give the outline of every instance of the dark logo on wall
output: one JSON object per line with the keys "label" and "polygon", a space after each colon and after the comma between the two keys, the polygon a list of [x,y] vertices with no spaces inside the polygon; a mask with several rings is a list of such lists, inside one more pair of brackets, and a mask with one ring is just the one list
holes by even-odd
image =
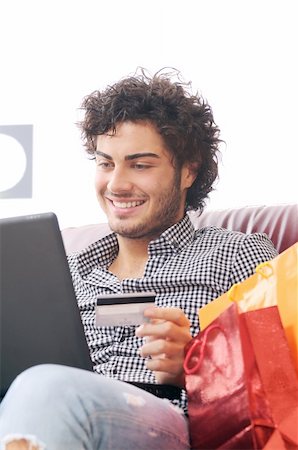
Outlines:
{"label": "dark logo on wall", "polygon": [[0,199],[32,198],[32,183],[33,161],[33,125],[0,125]]}

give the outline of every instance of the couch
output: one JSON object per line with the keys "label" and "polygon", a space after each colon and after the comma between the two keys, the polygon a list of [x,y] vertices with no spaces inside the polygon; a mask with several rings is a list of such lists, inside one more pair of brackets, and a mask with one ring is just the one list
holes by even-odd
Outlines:
{"label": "couch", "polygon": [[[280,253],[298,241],[298,204],[280,204],[265,206],[265,205],[206,211],[200,215],[196,212],[189,213],[195,228],[198,228],[212,225],[246,233],[263,232],[267,234],[278,251]],[[68,254],[79,251],[95,241],[111,232],[107,223],[94,224],[62,229],[62,235],[67,255]]]}

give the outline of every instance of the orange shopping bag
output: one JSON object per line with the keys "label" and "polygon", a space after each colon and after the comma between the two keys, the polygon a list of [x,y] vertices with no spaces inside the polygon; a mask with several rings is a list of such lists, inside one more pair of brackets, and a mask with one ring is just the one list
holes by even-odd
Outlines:
{"label": "orange shopping bag", "polygon": [[298,271],[297,266],[298,242],[272,260],[261,264],[255,270],[256,273],[240,283],[235,284],[229,291],[198,310],[200,322],[201,330],[205,329],[215,318],[231,305],[232,302],[237,302],[239,312],[244,312],[270,306],[277,305],[280,313],[282,323],[291,352],[296,371],[298,375],[298,302],[297,279]]}

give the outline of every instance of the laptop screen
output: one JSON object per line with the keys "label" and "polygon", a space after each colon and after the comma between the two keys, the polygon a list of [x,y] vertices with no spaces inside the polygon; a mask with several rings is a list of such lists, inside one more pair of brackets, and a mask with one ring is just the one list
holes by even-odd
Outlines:
{"label": "laptop screen", "polygon": [[77,303],[67,260],[57,218],[53,212],[4,219],[0,219],[0,380],[0,396],[4,395],[13,379],[22,371],[34,365],[46,363],[62,364],[85,369],[92,370],[92,364]]}

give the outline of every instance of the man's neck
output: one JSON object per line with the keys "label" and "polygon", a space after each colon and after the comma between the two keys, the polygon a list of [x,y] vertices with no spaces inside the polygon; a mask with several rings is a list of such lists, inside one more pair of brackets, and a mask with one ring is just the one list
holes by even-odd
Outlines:
{"label": "man's neck", "polygon": [[118,255],[109,268],[110,271],[120,279],[129,278],[140,278],[143,276],[146,264],[148,260],[148,246],[151,240],[150,238],[144,239],[130,239],[117,235],[119,250]]}

